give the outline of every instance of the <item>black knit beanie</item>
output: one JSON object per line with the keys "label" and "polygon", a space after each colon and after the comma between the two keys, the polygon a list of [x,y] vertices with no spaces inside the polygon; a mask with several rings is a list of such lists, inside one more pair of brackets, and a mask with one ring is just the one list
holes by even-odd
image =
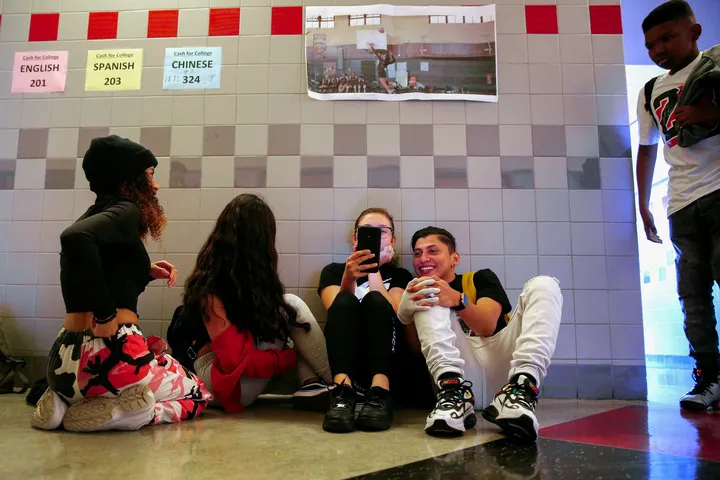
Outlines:
{"label": "black knit beanie", "polygon": [[97,194],[115,194],[122,184],[138,176],[147,169],[158,165],[158,161],[150,150],[128,139],[113,135],[93,139],[84,157],[82,166],[90,185],[90,189]]}

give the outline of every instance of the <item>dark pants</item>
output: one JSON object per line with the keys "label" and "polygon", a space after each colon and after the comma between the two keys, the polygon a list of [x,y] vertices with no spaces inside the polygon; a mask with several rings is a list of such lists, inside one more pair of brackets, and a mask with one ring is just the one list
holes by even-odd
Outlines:
{"label": "dark pants", "polygon": [[670,225],[671,239],[676,252],[677,289],[685,318],[684,323],[685,333],[690,345],[690,356],[695,358],[698,368],[717,373],[720,363],[718,353],[718,337],[712,292],[714,282],[720,282],[720,191],[715,191],[670,216]]}
{"label": "dark pants", "polygon": [[365,388],[369,387],[373,377],[378,374],[383,374],[389,377],[394,398],[402,404],[432,403],[434,397],[431,380],[424,359],[421,355],[413,355],[407,345],[403,325],[399,322],[391,305],[379,292],[368,292],[361,301],[350,292],[340,291],[329,309],[325,332],[329,362],[333,376],[339,374],[346,374],[356,383]]}

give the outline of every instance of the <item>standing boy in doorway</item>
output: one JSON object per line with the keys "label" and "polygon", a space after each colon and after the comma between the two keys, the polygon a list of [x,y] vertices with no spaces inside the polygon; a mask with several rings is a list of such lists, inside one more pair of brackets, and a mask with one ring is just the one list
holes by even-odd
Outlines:
{"label": "standing boy in doorway", "polygon": [[649,56],[654,63],[669,71],[652,80],[639,92],[638,103],[639,147],[637,159],[637,177],[640,212],[648,241],[662,244],[649,209],[649,202],[659,139],[664,141],[664,158],[669,165],[668,212],[671,240],[676,252],[677,288],[684,315],[684,328],[696,366],[692,373],[696,385],[679,400],[683,409],[704,410],[720,400],[718,338],[712,295],[713,281],[720,281],[720,134],[720,45],[701,53],[696,42],[703,31],[689,4],[681,0],[672,0],[661,5],[651,12],[642,24]]}

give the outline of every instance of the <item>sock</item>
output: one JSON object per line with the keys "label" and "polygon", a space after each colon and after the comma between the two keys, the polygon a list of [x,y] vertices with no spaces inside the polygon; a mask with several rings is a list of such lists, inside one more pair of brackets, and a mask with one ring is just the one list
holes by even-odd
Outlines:
{"label": "sock", "polygon": [[378,386],[373,386],[370,388],[370,392],[374,395],[382,398],[386,397],[390,395],[390,391],[382,387]]}
{"label": "sock", "polygon": [[524,376],[529,379],[532,384],[537,385],[537,381],[534,377],[534,376],[528,373],[523,372],[519,373],[518,373],[511,378],[509,383],[520,383],[518,382],[520,375]]}
{"label": "sock", "polygon": [[438,381],[440,381],[451,378],[462,378],[462,377],[459,373],[455,372],[445,372],[439,376]]}

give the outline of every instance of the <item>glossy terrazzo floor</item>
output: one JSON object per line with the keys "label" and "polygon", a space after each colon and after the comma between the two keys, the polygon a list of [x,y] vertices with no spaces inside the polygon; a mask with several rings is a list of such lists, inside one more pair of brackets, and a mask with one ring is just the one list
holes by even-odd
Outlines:
{"label": "glossy terrazzo floor", "polygon": [[138,432],[84,434],[34,431],[28,426],[32,409],[24,405],[22,396],[0,396],[0,479],[26,479],[145,478],[149,479],[284,478],[322,479],[371,476],[375,478],[522,479],[586,478],[619,479],[720,479],[720,446],[720,414],[681,414],[672,405],[638,402],[543,400],[538,409],[542,438],[534,445],[509,444],[491,425],[481,420],[475,430],[458,439],[436,439],[423,434],[425,411],[399,410],[394,427],[388,432],[332,435],[320,430],[322,415],[295,411],[281,398],[262,399],[258,405],[241,415],[229,415],[213,410],[194,422],[146,428]]}

